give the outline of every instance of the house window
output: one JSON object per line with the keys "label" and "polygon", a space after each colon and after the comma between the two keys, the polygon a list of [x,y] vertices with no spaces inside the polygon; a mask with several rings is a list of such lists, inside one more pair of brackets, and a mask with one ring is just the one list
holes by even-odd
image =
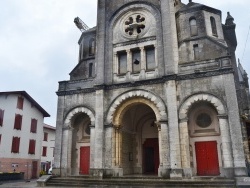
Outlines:
{"label": "house window", "polygon": [[194,55],[194,60],[198,60],[200,58],[199,55],[199,49],[198,44],[194,44],[196,45],[193,45]]}
{"label": "house window", "polygon": [[4,110],[0,109],[0,126],[3,126],[3,122],[4,114]]}
{"label": "house window", "polygon": [[42,156],[47,156],[47,147],[43,147],[42,152]]}
{"label": "house window", "polygon": [[19,153],[20,138],[21,137],[13,137],[12,144],[11,152],[14,153]]}
{"label": "house window", "polygon": [[17,104],[17,108],[19,109],[23,109],[23,105],[24,99],[23,97],[18,97]]}
{"label": "house window", "polygon": [[92,75],[93,69],[93,63],[89,63],[89,77],[90,77],[94,76]]}
{"label": "house window", "polygon": [[90,39],[89,44],[89,54],[90,56],[95,54],[95,40],[94,39]]}
{"label": "house window", "polygon": [[146,55],[146,62],[147,70],[151,70],[155,69],[155,50],[154,46],[149,46],[151,47],[145,47]]}
{"label": "house window", "polygon": [[29,141],[29,149],[28,153],[31,154],[35,154],[35,148],[36,140],[33,140],[33,139]]}
{"label": "house window", "polygon": [[21,130],[22,122],[22,115],[18,114],[15,115],[14,129]]}
{"label": "house window", "polygon": [[217,36],[217,31],[216,22],[214,17],[210,17],[211,26],[212,32],[213,35],[216,36]]}
{"label": "house window", "polygon": [[127,53],[124,51],[120,52],[118,54],[118,59],[119,71],[118,69],[119,73],[120,74],[126,74],[127,72]]}
{"label": "house window", "polygon": [[37,131],[37,120],[35,119],[31,119],[31,123],[30,132],[32,133],[36,133]]}
{"label": "house window", "polygon": [[190,32],[191,36],[197,36],[198,35],[198,31],[197,22],[195,18],[191,18],[189,21],[190,27]]}
{"label": "house window", "polygon": [[0,143],[1,145],[1,140],[2,134],[0,134]]}
{"label": "house window", "polygon": [[43,141],[48,141],[48,133],[44,132],[44,137]]}
{"label": "house window", "polygon": [[140,72],[141,68],[141,58],[140,49],[135,49],[133,50],[132,51],[132,70],[134,73],[139,72]]}

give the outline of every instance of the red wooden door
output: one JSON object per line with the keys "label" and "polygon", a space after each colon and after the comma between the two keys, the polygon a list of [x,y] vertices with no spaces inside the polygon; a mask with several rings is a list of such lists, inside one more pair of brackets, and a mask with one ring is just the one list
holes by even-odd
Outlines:
{"label": "red wooden door", "polygon": [[81,147],[80,150],[80,171],[79,173],[84,175],[88,175],[89,174],[90,162],[90,147],[88,146],[84,147]]}
{"label": "red wooden door", "polygon": [[218,175],[220,174],[219,169],[219,165],[217,149],[217,142],[215,141],[210,141],[208,142],[196,142],[195,145],[196,152],[197,170],[197,175],[204,176],[209,175],[207,176],[214,175]]}
{"label": "red wooden door", "polygon": [[37,174],[38,162],[36,161],[32,161],[32,175],[31,173],[32,176],[30,177],[34,178],[32,179],[37,178]]}
{"label": "red wooden door", "polygon": [[144,173],[149,174],[157,174],[159,166],[159,151],[158,138],[149,138],[151,139],[146,139],[146,140],[143,145],[143,159],[144,169]]}

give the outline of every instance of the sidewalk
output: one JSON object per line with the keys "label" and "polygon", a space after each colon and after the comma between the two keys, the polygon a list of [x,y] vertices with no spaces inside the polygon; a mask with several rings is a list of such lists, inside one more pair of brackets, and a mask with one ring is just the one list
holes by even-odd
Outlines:
{"label": "sidewalk", "polygon": [[29,181],[31,182],[27,182],[23,180],[19,180],[15,181],[16,180],[10,181],[4,181],[0,182],[0,188],[12,188],[10,187],[15,188],[31,188],[35,187],[39,188],[37,186],[36,179],[34,180]]}

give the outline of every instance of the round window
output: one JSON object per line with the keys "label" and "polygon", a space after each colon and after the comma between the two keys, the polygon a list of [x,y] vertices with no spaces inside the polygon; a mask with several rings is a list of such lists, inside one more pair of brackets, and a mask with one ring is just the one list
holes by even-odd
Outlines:
{"label": "round window", "polygon": [[202,113],[198,115],[196,119],[196,123],[199,127],[204,128],[206,128],[211,125],[212,121],[212,120],[209,114],[205,113]]}

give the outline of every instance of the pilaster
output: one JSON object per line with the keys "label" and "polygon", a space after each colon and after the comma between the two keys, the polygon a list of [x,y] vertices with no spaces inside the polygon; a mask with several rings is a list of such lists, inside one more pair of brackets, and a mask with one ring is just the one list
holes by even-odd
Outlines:
{"label": "pilaster", "polygon": [[227,100],[226,101],[228,109],[229,124],[231,140],[232,142],[233,159],[234,165],[234,170],[235,176],[242,176],[247,175],[246,168],[244,153],[243,148],[243,142],[241,128],[239,113],[237,100],[236,95],[236,91],[234,82],[234,78],[233,74],[226,74],[228,75],[224,75],[224,83],[226,96]]}
{"label": "pilaster", "polygon": [[[94,155],[94,159],[92,165],[93,168],[90,169],[90,174],[93,176],[102,178],[103,176],[103,167],[104,169],[103,162],[103,153],[104,155],[103,149],[105,146],[103,145],[104,141],[104,116],[103,118],[104,110],[104,91],[101,89],[96,91],[96,105],[95,109],[96,115],[96,121],[94,130],[92,130],[91,128],[92,133],[94,131],[94,149],[93,151]],[[93,144],[93,140],[91,138],[91,140]]]}
{"label": "pilaster", "polygon": [[170,137],[169,135],[170,155],[170,165],[171,169],[170,178],[181,178],[182,176],[181,161],[179,132],[178,120],[177,107],[177,102],[176,95],[177,97],[176,90],[176,84],[174,80],[172,80],[165,83],[165,94],[167,101],[168,114],[169,132]]}
{"label": "pilaster", "polygon": [[97,48],[96,57],[96,64],[97,62],[96,69],[96,76],[97,74],[96,81],[96,85],[100,85],[104,83],[104,78],[105,70],[104,72],[105,62],[105,40],[106,18],[106,0],[98,0],[97,22],[97,27],[96,38],[98,39],[96,42],[96,50]]}
{"label": "pilaster", "polygon": [[227,116],[218,116],[219,120],[219,124],[221,133],[221,147],[222,153],[223,171],[223,175],[229,178],[231,178],[234,176],[233,167],[233,162],[232,149],[231,144],[232,146],[228,124]]}
{"label": "pilaster", "polygon": [[165,74],[176,74],[178,71],[178,47],[177,36],[176,23],[175,12],[174,3],[173,1],[161,0],[161,4],[162,22],[163,39],[164,55],[165,70]]}

